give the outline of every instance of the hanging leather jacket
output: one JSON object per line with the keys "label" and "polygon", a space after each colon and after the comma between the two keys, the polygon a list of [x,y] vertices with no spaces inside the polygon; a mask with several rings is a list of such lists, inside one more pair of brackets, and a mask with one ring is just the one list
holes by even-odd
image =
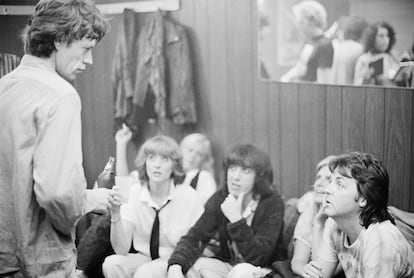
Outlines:
{"label": "hanging leather jacket", "polygon": [[136,66],[137,60],[135,47],[137,32],[135,16],[135,12],[130,9],[125,9],[123,13],[123,20],[120,27],[115,48],[111,79],[113,87],[115,127],[116,130],[121,127],[122,123],[126,122],[133,132],[136,133],[138,129],[134,119],[134,111],[132,101],[134,90]]}
{"label": "hanging leather jacket", "polygon": [[192,65],[190,55],[188,40],[183,26],[164,16],[162,12],[158,10],[143,28],[136,41],[138,62],[136,72],[136,78],[135,89],[133,99],[133,104],[143,108],[150,87],[155,97],[154,109],[160,121],[166,118],[177,124],[195,123],[197,121],[195,105]]}

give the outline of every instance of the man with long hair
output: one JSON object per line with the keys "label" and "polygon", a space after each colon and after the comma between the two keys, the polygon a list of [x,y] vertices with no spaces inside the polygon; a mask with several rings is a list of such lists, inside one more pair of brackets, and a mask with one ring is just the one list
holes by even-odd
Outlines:
{"label": "man with long hair", "polygon": [[109,28],[108,24],[96,7],[88,0],[41,0],[36,6],[33,14],[23,32],[23,38],[25,53],[18,67],[0,80],[0,120],[2,126],[0,136],[0,277],[76,277],[76,252],[74,240],[74,230],[76,221],[88,211],[103,211],[107,209],[112,198],[112,192],[107,189],[87,190],[82,161],[81,132],[81,102],[78,94],[70,82],[92,62],[92,49],[103,37]]}
{"label": "man with long hair", "polygon": [[414,252],[413,248],[394,224],[394,221],[387,209],[389,190],[389,179],[387,171],[381,162],[369,154],[357,152],[351,152],[340,156],[330,162],[329,167],[332,174],[330,183],[326,190],[326,198],[323,204],[323,208],[320,213],[331,218],[326,221],[323,239],[317,255],[316,261],[311,261],[305,268],[304,277],[331,277],[338,263],[340,263],[346,276],[356,278],[379,277],[414,277]]}
{"label": "man with long hair", "polygon": [[[168,278],[201,277],[237,278],[242,277],[264,277],[271,272],[270,266],[273,261],[285,259],[286,253],[282,235],[283,226],[284,206],[282,198],[272,185],[273,173],[270,159],[265,153],[253,145],[249,144],[238,144],[231,149],[224,160],[224,184],[206,203],[204,212],[188,233],[181,238],[177,245],[168,262]],[[210,241],[217,233],[219,244],[212,257],[201,257],[204,249]]]}

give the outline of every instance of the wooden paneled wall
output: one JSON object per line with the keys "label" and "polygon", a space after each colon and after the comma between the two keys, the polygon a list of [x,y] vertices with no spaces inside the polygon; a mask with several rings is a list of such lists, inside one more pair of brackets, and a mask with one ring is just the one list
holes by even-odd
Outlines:
{"label": "wooden paneled wall", "polygon": [[[413,137],[414,133],[413,90],[393,88],[368,88],[349,86],[333,86],[309,84],[287,84],[275,82],[262,82],[258,81],[256,54],[256,0],[181,0],[181,9],[171,15],[187,27],[190,39],[197,92],[198,113],[200,120],[197,129],[210,137],[213,143],[217,173],[220,168],[223,155],[228,148],[238,142],[252,142],[266,151],[272,159],[276,184],[286,198],[301,196],[314,181],[316,163],[327,155],[341,153],[350,149],[370,152],[382,159],[389,170],[391,183],[390,203],[407,210],[414,211],[414,159]],[[94,54],[94,66],[76,81],[76,85],[83,101],[83,137],[85,171],[90,184],[103,167],[109,155],[114,155],[114,144],[112,128],[112,92],[109,78],[118,28],[121,20],[120,15],[112,18],[112,30],[96,48]],[[20,44],[11,40],[7,42],[1,40],[0,51],[17,49]],[[0,34],[9,33],[7,25],[11,21],[0,16]]]}

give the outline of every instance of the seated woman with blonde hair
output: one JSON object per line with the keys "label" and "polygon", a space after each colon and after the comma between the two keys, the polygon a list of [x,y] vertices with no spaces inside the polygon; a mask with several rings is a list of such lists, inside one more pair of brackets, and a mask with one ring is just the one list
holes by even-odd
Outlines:
{"label": "seated woman with blonde hair", "polygon": [[204,205],[213,193],[218,189],[214,177],[214,171],[213,166],[214,162],[211,149],[211,144],[206,135],[199,133],[193,133],[184,137],[181,142],[180,147],[182,158],[182,163],[183,169],[186,174],[186,177],[184,183],[188,184],[197,191]]}
{"label": "seated woman with blonde hair", "polygon": [[[104,277],[161,277],[166,274],[167,262],[176,245],[179,240],[197,220],[203,211],[203,207],[196,192],[189,186],[182,183],[184,176],[181,164],[181,156],[178,144],[170,137],[159,135],[148,140],[141,146],[136,159],[136,164],[139,180],[139,186],[132,187],[127,202],[123,204],[121,189],[117,183],[113,188],[114,194],[110,209],[111,214],[110,239],[111,244],[116,254],[106,258],[102,266]],[[131,244],[137,252],[130,252]]]}
{"label": "seated woman with blonde hair", "polygon": [[[325,224],[327,217],[319,213],[325,193],[326,188],[330,182],[331,174],[329,167],[329,162],[335,158],[335,156],[328,156],[319,162],[316,168],[317,173],[315,183],[314,181],[313,190],[305,194],[298,202],[298,209],[301,214],[300,215],[296,225],[293,237],[294,244],[293,255],[291,262],[291,267],[293,272],[298,275],[303,275],[305,268],[314,257],[322,237]],[[341,273],[340,269],[338,269],[337,273]]]}
{"label": "seated woman with blonde hair", "polygon": [[[204,205],[210,196],[218,189],[214,177],[213,163],[214,163],[209,139],[204,134],[198,133],[192,133],[183,138],[180,145],[180,150],[182,158],[182,168],[185,174],[185,179],[183,184],[188,184],[196,190]],[[132,131],[125,125],[116,133],[116,146],[117,160],[116,171],[117,175],[122,176],[131,175],[128,169],[127,150],[127,145],[132,137]]]}

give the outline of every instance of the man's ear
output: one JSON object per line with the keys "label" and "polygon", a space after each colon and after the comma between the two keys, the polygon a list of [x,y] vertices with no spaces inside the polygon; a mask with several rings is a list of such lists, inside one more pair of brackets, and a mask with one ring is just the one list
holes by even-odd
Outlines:
{"label": "man's ear", "polygon": [[55,40],[54,45],[56,49],[57,50],[58,50],[63,47],[64,44],[61,42],[56,41]]}
{"label": "man's ear", "polygon": [[367,200],[363,197],[359,197],[358,200],[358,204],[360,208],[362,208],[366,206],[367,204]]}

